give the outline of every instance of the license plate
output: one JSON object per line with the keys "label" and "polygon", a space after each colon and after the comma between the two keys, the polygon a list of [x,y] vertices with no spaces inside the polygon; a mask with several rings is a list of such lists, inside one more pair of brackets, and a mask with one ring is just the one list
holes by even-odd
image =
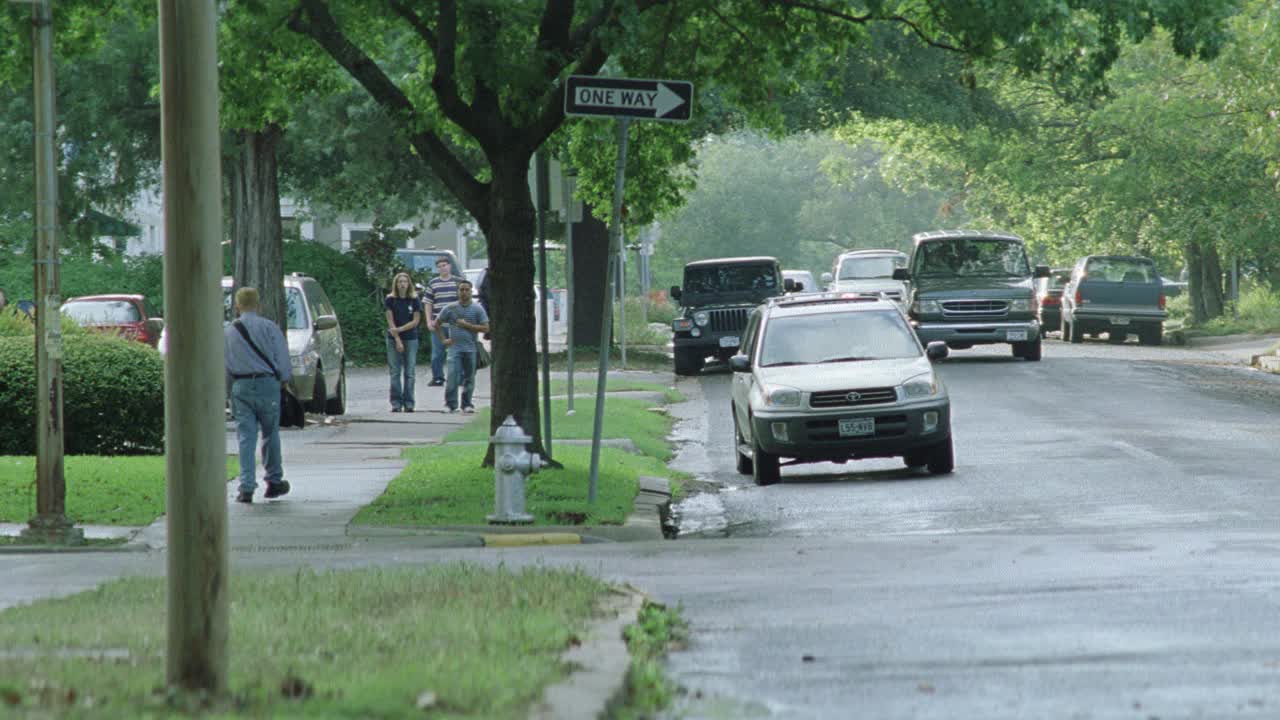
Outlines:
{"label": "license plate", "polygon": [[1109,322],[1113,325],[1117,325],[1121,326],[1130,324],[1130,319],[1127,317],[1111,317]]}
{"label": "license plate", "polygon": [[1011,341],[1026,341],[1028,337],[1028,331],[1024,329],[1009,330],[1006,330],[1006,340]]}
{"label": "license plate", "polygon": [[719,346],[723,348],[737,347],[740,343],[740,340],[738,336],[724,336],[719,339]]}
{"label": "license plate", "polygon": [[839,426],[839,435],[843,437],[873,435],[875,431],[874,422],[874,418],[847,418],[838,420]]}

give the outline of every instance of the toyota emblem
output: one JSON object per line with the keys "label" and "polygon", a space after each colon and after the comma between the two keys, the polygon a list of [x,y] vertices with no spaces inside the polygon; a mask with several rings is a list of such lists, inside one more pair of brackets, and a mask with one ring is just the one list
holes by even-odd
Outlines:
{"label": "toyota emblem", "polygon": [[856,402],[863,398],[861,394],[855,391],[851,391],[845,396],[848,401],[852,402]]}

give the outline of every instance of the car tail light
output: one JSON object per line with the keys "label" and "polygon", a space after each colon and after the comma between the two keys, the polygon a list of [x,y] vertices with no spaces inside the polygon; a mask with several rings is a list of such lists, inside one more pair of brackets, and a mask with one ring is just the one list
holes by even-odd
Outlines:
{"label": "car tail light", "polygon": [[1077,288],[1074,294],[1074,301],[1076,305],[1081,305],[1083,301],[1082,300],[1082,296],[1081,289]]}
{"label": "car tail light", "polygon": [[1043,307],[1055,306],[1060,305],[1060,298],[1053,296],[1046,296],[1042,298],[1041,305]]}
{"label": "car tail light", "polygon": [[1159,308],[1163,311],[1166,307],[1166,297],[1162,292],[1159,297]]}

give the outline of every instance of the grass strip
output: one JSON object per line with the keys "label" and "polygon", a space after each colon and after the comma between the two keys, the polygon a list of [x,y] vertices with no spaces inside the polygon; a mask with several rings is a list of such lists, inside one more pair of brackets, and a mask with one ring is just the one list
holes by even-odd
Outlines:
{"label": "grass strip", "polygon": [[[165,456],[65,456],[64,475],[66,479],[66,514],[74,523],[94,525],[146,526],[165,513],[166,505]],[[29,456],[0,456],[0,522],[25,522],[34,516],[36,508],[36,458]],[[236,475],[239,467],[236,457],[227,457],[227,478]]]}
{"label": "grass strip", "polygon": [[[607,385],[607,392],[644,391],[662,393],[664,397],[664,401],[670,404],[684,401],[686,397],[672,386],[656,382],[622,378],[620,379],[610,378]],[[594,375],[589,377],[580,377],[575,380],[575,410],[579,400],[583,398],[594,398],[596,387],[596,380]],[[566,380],[554,379],[551,382],[551,395],[566,395],[568,388]]]}
{"label": "grass strip", "polygon": [[[666,412],[655,412],[653,403],[636,399],[606,397],[606,408],[602,431],[602,438],[629,438],[643,454],[665,461],[671,459],[673,451],[666,439],[675,421]],[[552,399],[552,447],[556,460],[560,460],[561,447],[554,444],[557,439],[576,439],[591,440],[593,433],[595,406],[595,398],[592,396],[575,400],[575,415],[566,416],[567,398]],[[446,442],[467,441],[487,441],[489,437],[489,408],[478,411],[475,420],[446,436]]]}
{"label": "grass strip", "polygon": [[[546,687],[566,675],[558,656],[578,639],[606,585],[578,570],[488,568],[458,563],[411,569],[369,569],[236,575],[231,580],[229,697],[198,713],[204,717],[261,717],[284,718],[341,717],[521,718]],[[166,632],[165,580],[126,578],[78,595],[0,611],[0,693],[6,713],[38,717],[167,717],[187,714],[164,692]]]}
{"label": "grass strip", "polygon": [[632,659],[628,673],[626,695],[615,707],[610,707],[608,716],[617,720],[637,720],[654,717],[671,706],[678,691],[678,685],[666,675],[663,662],[668,651],[682,649],[687,645],[688,627],[678,611],[653,602],[646,602],[642,608],[636,623],[625,628],[624,633]]}
{"label": "grass strip", "polygon": [[[400,526],[485,525],[487,515],[494,513],[494,469],[479,467],[487,446],[457,444],[406,449],[405,456],[410,463],[375,501],[361,509],[352,522],[360,525]],[[531,476],[526,487],[526,510],[535,517],[534,526],[621,524],[633,508],[640,475],[665,476],[669,473],[661,461],[611,448],[601,448],[596,504],[587,502],[590,447],[561,446],[555,449],[555,458],[565,466],[561,469],[545,468]]]}

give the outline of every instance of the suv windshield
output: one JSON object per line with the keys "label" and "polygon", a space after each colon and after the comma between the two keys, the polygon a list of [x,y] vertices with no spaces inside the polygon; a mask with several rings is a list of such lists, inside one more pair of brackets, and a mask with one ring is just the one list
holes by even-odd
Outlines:
{"label": "suv windshield", "polygon": [[891,278],[894,270],[899,264],[896,258],[888,256],[872,257],[849,258],[840,263],[838,279],[843,280],[885,278]]}
{"label": "suv windshield", "polygon": [[710,265],[703,267],[689,267],[685,269],[684,288],[686,292],[694,294],[706,294],[761,291],[776,292],[778,285],[778,279],[774,266],[770,264],[751,264],[749,265]]}
{"label": "suv windshield", "polygon": [[1007,276],[1028,277],[1030,271],[1023,244],[1015,240],[969,237],[923,243],[919,248],[915,271],[916,275],[938,277]]}
{"label": "suv windshield", "polygon": [[1157,275],[1154,265],[1148,260],[1136,258],[1107,257],[1103,258],[1092,258],[1086,263],[1085,274],[1090,280],[1096,280],[1116,282],[1128,282],[1153,283],[1157,281]]}
{"label": "suv windshield", "polygon": [[920,350],[913,333],[897,310],[861,310],[774,318],[767,323],[762,341],[759,362],[761,367],[849,361],[920,357]]}

